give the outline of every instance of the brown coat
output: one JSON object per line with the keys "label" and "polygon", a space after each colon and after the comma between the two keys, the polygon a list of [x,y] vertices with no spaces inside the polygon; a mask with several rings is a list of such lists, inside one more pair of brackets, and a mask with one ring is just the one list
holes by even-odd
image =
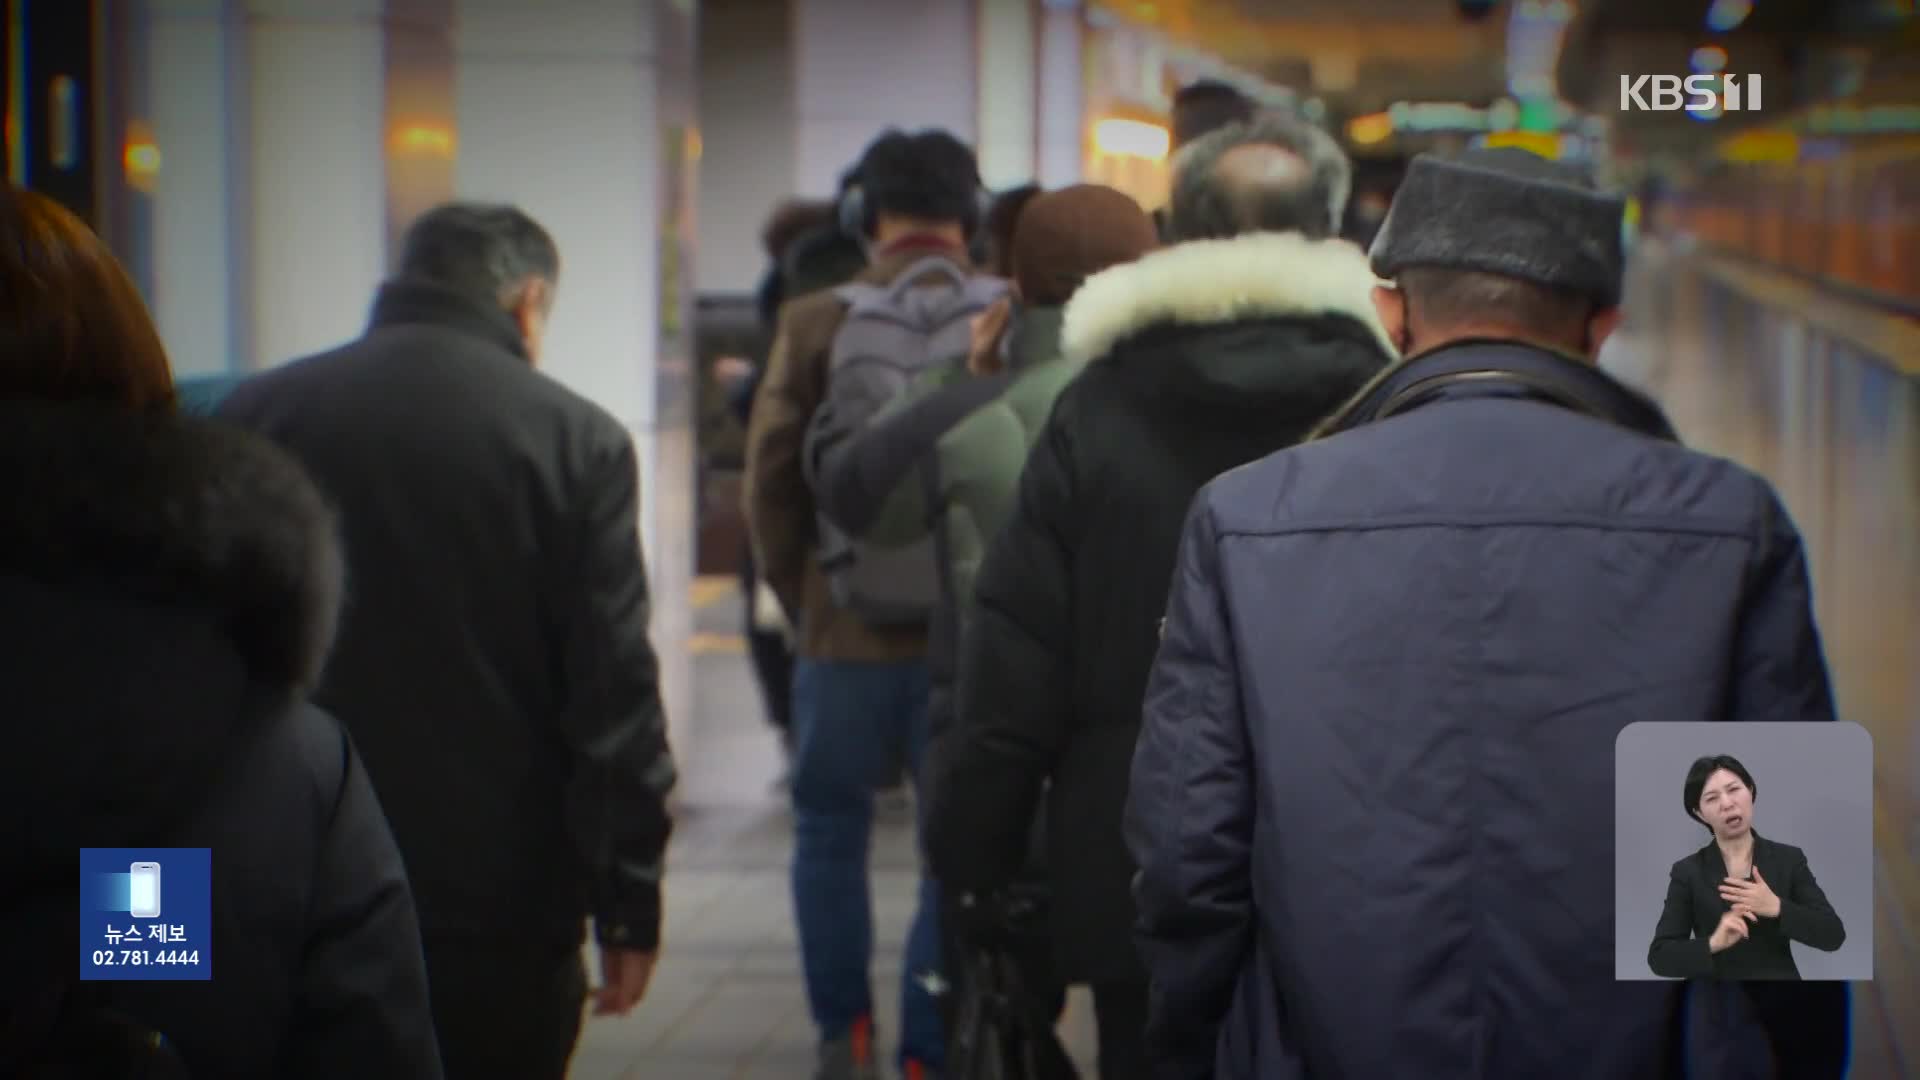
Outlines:
{"label": "brown coat", "polygon": [[[782,309],[773,349],[755,399],[747,435],[744,506],[758,568],[799,630],[798,654],[820,660],[891,662],[925,658],[927,646],[925,630],[878,629],[834,605],[819,563],[814,499],[802,471],[802,446],[807,427],[824,396],[830,347],[845,314],[845,304],[827,290],[792,301]],[[912,263],[933,253],[924,244],[881,254],[854,280],[879,284],[891,282]],[[968,265],[964,249],[944,249],[964,265]]]}

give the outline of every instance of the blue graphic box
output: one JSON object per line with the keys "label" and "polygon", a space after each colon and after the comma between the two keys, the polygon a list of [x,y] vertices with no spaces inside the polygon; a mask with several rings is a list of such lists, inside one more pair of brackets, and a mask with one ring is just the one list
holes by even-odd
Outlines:
{"label": "blue graphic box", "polygon": [[80,850],[80,978],[84,981],[210,980],[212,976],[211,925],[211,849],[179,848],[84,848]]}

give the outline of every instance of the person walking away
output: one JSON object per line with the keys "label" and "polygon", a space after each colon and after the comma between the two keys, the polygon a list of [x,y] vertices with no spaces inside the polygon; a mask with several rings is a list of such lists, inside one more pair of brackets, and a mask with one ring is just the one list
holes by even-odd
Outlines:
{"label": "person walking away", "polygon": [[604,982],[592,995],[596,1015],[625,1015],[641,1000],[650,979],[660,934],[662,862],[671,826],[665,799],[675,779],[648,630],[648,581],[638,535],[638,463],[629,433],[609,413],[537,370],[559,276],[559,255],[547,231],[515,207],[454,202],[426,212],[407,229],[396,277],[381,286],[366,333],[354,342],[249,378],[222,405],[220,417],[271,436],[301,460],[340,510],[355,593],[318,698],[352,730],[388,812],[417,895],[441,1050],[449,1077],[563,1078],[579,1031],[588,986],[581,956],[584,921],[591,916]]}
{"label": "person walking away", "polygon": [[787,246],[780,260],[779,295],[780,304],[845,284],[866,269],[869,261],[867,241],[861,230],[861,213],[851,213],[849,196],[859,187],[859,165],[857,161],[841,174],[832,203],[832,212],[826,220],[817,222],[799,232]]}
{"label": "person walking away", "polygon": [[[413,896],[387,820],[355,746],[337,721],[309,701],[332,645],[345,572],[334,517],[300,466],[266,440],[180,412],[167,354],[134,284],[87,226],[43,195],[3,185],[0,192],[0,528],[0,679],[7,744],[0,770],[0,1076],[55,1076],[427,1080],[441,1077]],[[212,925],[191,958],[214,971],[210,980],[81,981],[76,976],[82,848],[209,848]]]}
{"label": "person walking away", "polygon": [[960,654],[956,719],[929,783],[928,845],[949,888],[990,896],[1018,875],[1043,788],[1046,796],[1053,935],[1059,976],[1094,989],[1102,1077],[1147,1076],[1141,1035],[1147,1013],[1148,981],[1132,944],[1131,867],[1119,833],[1127,771],[1181,523],[1194,492],[1215,475],[1295,442],[1390,361],[1393,349],[1368,299],[1374,279],[1361,252],[1336,238],[1351,166],[1331,137],[1288,117],[1267,116],[1205,135],[1184,152],[1174,178],[1171,224],[1180,243],[1090,277],[1066,304],[1060,342],[1066,360],[1084,366],[1059,395],[1023,469],[1007,523],[988,544]]}
{"label": "person walking away", "polygon": [[[1173,98],[1169,155],[1176,164],[1182,152],[1202,137],[1226,127],[1251,122],[1258,111],[1255,103],[1241,91],[1226,83],[1211,79],[1202,79],[1178,89]],[[1154,210],[1153,219],[1160,234],[1168,243],[1178,239],[1172,230],[1170,205]]]}
{"label": "person walking away", "polygon": [[[748,651],[771,724],[780,737],[782,751],[790,766],[792,748],[791,691],[794,657],[791,641],[792,631],[755,566],[750,536],[743,536],[739,578]],[[834,204],[825,201],[787,200],[777,206],[762,230],[762,242],[770,261],[756,294],[756,308],[765,342],[769,347],[776,331],[779,309],[785,301],[783,263],[797,238],[834,221]],[[766,366],[764,354],[757,363],[738,361],[739,369],[719,372],[728,390],[730,407],[743,431],[751,427],[752,405]],[[786,784],[784,771],[779,783]]]}
{"label": "person walking away", "polygon": [[[973,153],[948,133],[884,133],[863,155],[847,212],[867,239],[870,265],[847,287],[787,303],[749,429],[745,503],[759,564],[799,632],[794,690],[795,754],[791,787],[796,819],[792,886],[809,1003],[820,1039],[819,1078],[877,1076],[869,971],[873,944],[867,861],[876,789],[905,765],[917,783],[927,735],[927,623],[935,581],[930,556],[903,599],[885,591],[900,580],[870,581],[871,555],[819,517],[814,479],[873,415],[902,389],[894,382],[945,359],[936,352],[957,339],[955,360],[965,352],[967,320],[988,299],[986,285],[967,260],[968,239],[979,223],[981,191]],[[938,1074],[945,1049],[940,1010],[939,904],[934,881],[924,877],[905,949],[898,1067],[909,1076]],[[917,326],[917,330],[876,336],[888,326]]]}
{"label": "person walking away", "polygon": [[[928,818],[944,819],[948,788],[936,782],[953,725],[955,675],[963,626],[971,619],[975,579],[983,554],[1012,511],[1022,467],[1059,393],[1081,368],[1060,353],[1064,307],[1088,277],[1139,258],[1158,245],[1154,223],[1131,198],[1107,186],[1080,185],[1036,196],[1027,203],[1005,245],[1017,313],[995,304],[978,327],[968,372],[929,379],[919,398],[868,428],[846,467],[855,479],[828,512],[875,543],[904,546],[933,533],[941,568],[941,602],[930,631],[929,662],[931,678]],[[1063,990],[1054,974],[1042,842],[1036,842],[1033,862],[995,895],[947,894],[942,898],[950,957],[1013,955],[1034,1016],[1055,1017],[1063,1004]],[[930,830],[928,856],[936,878],[945,880],[949,864],[966,865],[974,838]],[[955,1000],[990,992],[967,985],[958,964],[949,963]],[[976,1033],[954,1032],[955,1051],[979,1052],[962,1044]]]}
{"label": "person walking away", "polygon": [[[1406,357],[1325,422],[1317,439],[1219,477],[1200,492],[1187,519],[1134,759],[1124,835],[1136,863],[1141,950],[1155,990],[1147,1032],[1156,1076],[1275,1080],[1307,1076],[1839,1077],[1845,1027],[1819,1051],[1770,1039],[1740,986],[1615,982],[1613,936],[1614,744],[1623,727],[1641,721],[1834,721],[1800,539],[1772,489],[1752,472],[1681,446],[1660,410],[1599,370],[1593,359],[1620,316],[1622,202],[1574,166],[1499,148],[1415,159],[1371,251],[1379,316]],[[1803,983],[1809,1019],[1846,987]],[[1382,948],[1381,928],[1415,928]]]}

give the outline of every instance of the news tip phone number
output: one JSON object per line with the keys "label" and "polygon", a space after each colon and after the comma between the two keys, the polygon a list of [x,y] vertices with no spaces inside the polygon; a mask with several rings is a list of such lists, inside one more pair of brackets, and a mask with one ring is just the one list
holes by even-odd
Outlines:
{"label": "news tip phone number", "polygon": [[180,965],[197,966],[199,962],[198,950],[95,950],[92,955],[92,962],[95,967],[114,966]]}

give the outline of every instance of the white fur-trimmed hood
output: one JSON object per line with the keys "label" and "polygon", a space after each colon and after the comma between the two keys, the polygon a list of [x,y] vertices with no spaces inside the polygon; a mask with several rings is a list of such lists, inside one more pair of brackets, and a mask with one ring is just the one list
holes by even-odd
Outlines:
{"label": "white fur-trimmed hood", "polygon": [[1120,341],[1147,328],[1169,322],[1200,326],[1285,316],[1348,315],[1369,328],[1389,356],[1398,356],[1374,310],[1369,291],[1379,282],[1370,269],[1365,254],[1340,240],[1311,240],[1293,233],[1255,233],[1229,239],[1192,241],[1168,247],[1094,275],[1081,285],[1065,308],[1061,353],[1070,360],[1081,363],[1109,354]]}

